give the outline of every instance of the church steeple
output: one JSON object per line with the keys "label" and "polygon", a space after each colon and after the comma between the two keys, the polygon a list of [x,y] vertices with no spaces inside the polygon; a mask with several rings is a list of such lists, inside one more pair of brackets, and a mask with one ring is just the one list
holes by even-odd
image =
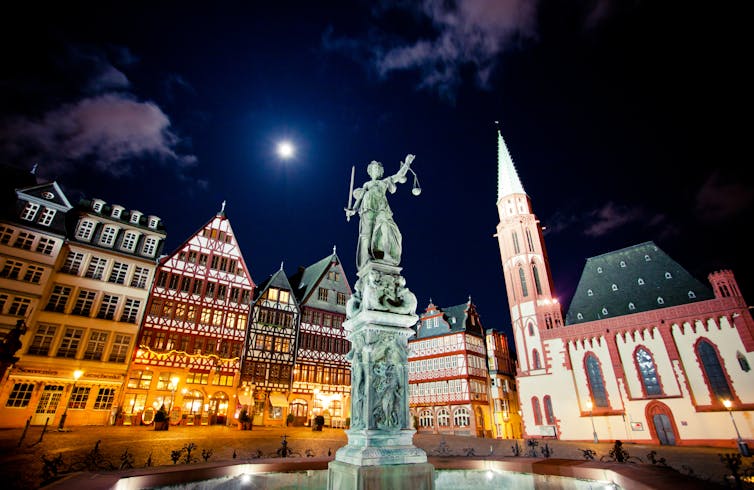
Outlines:
{"label": "church steeple", "polygon": [[513,194],[526,194],[521,183],[511,156],[506,145],[503,137],[498,126],[497,135],[498,133],[498,192],[497,199],[498,201],[505,196]]}

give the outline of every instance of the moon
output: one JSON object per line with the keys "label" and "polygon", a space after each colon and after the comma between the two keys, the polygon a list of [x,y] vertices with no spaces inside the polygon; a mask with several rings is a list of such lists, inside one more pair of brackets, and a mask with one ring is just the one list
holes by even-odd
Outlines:
{"label": "moon", "polygon": [[277,148],[276,150],[279,157],[286,160],[292,158],[295,154],[295,148],[290,141],[282,141],[277,144]]}

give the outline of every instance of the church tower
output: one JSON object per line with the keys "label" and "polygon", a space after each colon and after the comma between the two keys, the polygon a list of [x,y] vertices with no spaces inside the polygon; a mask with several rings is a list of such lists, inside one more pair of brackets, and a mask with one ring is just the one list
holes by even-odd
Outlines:
{"label": "church tower", "polygon": [[561,307],[555,294],[541,226],[533,211],[531,202],[522,185],[502,135],[498,128],[498,186],[497,207],[500,220],[496,235],[499,245],[520,372],[524,375],[547,367],[546,356],[540,336],[541,331],[563,326]]}

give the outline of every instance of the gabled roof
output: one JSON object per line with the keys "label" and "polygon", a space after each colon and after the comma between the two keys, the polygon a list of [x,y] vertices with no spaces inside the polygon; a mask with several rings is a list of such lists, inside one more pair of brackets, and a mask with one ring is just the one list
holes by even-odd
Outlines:
{"label": "gabled roof", "polygon": [[332,254],[322,259],[307,267],[300,267],[298,271],[289,278],[290,282],[294,289],[294,293],[300,304],[305,303],[322,280],[326,273],[330,268],[332,264],[338,265],[344,282],[349,295],[350,293],[350,287],[342,269],[340,260],[334,248]]}
{"label": "gabled roof", "polygon": [[[432,303],[429,304],[426,311],[420,317],[420,321],[417,325],[416,329],[417,331],[416,338],[424,338],[460,332],[467,332],[479,335],[484,337],[484,330],[480,323],[476,323],[478,318],[474,304],[469,300],[468,302],[453,306],[442,308],[437,307]],[[438,313],[442,314],[438,321],[428,322],[432,317],[436,317]]]}
{"label": "gabled roof", "polygon": [[[281,268],[270,276],[257,286],[254,296],[254,301],[261,297],[265,291],[271,287],[274,287],[281,290],[294,291],[281,265]],[[296,301],[295,294],[293,294],[294,301]]]}
{"label": "gabled roof", "polygon": [[55,181],[17,189],[17,195],[20,197],[30,198],[39,202],[43,202],[48,206],[64,212],[66,212],[72,208],[72,206],[60,187]]}
{"label": "gabled roof", "polygon": [[652,242],[648,241],[637,245],[587,259],[583,272],[566,317],[566,325],[581,323],[708,300],[714,297],[710,288],[699,281]]}

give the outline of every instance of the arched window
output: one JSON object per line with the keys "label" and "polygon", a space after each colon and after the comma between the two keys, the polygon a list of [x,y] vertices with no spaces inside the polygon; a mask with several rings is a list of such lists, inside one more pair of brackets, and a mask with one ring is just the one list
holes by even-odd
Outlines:
{"label": "arched window", "polygon": [[546,424],[551,425],[555,425],[555,419],[553,410],[552,405],[551,397],[548,395],[546,395],[543,400],[544,406]]}
{"label": "arched window", "polygon": [[662,389],[659,381],[655,364],[651,355],[647,350],[642,347],[635,352],[635,358],[641,377],[645,391],[647,396],[662,395]]}
{"label": "arched window", "polygon": [[450,424],[450,416],[448,410],[445,408],[443,408],[438,411],[437,418],[439,428],[440,427],[448,427]]}
{"label": "arched window", "polygon": [[425,410],[421,412],[420,417],[420,426],[423,427],[432,427],[433,425],[433,416],[431,411],[429,410]]}
{"label": "arched window", "polygon": [[528,296],[528,288],[526,283],[525,274],[523,268],[519,268],[519,275],[521,284],[522,292],[522,293],[524,297]]}
{"label": "arched window", "polygon": [[744,372],[749,372],[750,370],[750,366],[748,361],[744,355],[739,351],[738,353],[737,351],[737,359],[741,368]]}
{"label": "arched window", "polygon": [[513,232],[512,235],[512,239],[514,248],[514,252],[515,254],[519,254],[520,252],[520,248],[516,232]]}
{"label": "arched window", "polygon": [[529,251],[532,252],[534,251],[533,242],[530,229],[527,228],[526,231],[526,235],[528,247]]}
{"label": "arched window", "polygon": [[539,353],[537,349],[533,349],[532,354],[532,358],[533,368],[536,369],[541,369],[541,362]]}
{"label": "arched window", "polygon": [[718,400],[732,400],[733,398],[726,376],[715,349],[709,341],[705,340],[701,340],[697,345],[696,350],[704,372],[714,395]]}
{"label": "arched window", "polygon": [[542,292],[541,284],[538,272],[536,265],[532,265],[532,269],[534,277],[535,285],[537,294],[541,296]]}
{"label": "arched window", "polygon": [[587,378],[592,397],[595,407],[609,407],[606,393],[602,371],[598,360],[593,354],[589,354],[586,358],[586,370]]}
{"label": "arched window", "polygon": [[529,323],[528,326],[528,332],[530,336],[533,336],[535,334],[534,329],[533,323]]}
{"label": "arched window", "polygon": [[531,401],[533,410],[534,420],[535,425],[542,425],[542,417],[541,410],[539,402],[538,397],[532,397]]}
{"label": "arched window", "polygon": [[466,427],[470,425],[470,419],[468,410],[465,408],[460,408],[455,411],[454,416],[454,422],[455,426],[462,427]]}

